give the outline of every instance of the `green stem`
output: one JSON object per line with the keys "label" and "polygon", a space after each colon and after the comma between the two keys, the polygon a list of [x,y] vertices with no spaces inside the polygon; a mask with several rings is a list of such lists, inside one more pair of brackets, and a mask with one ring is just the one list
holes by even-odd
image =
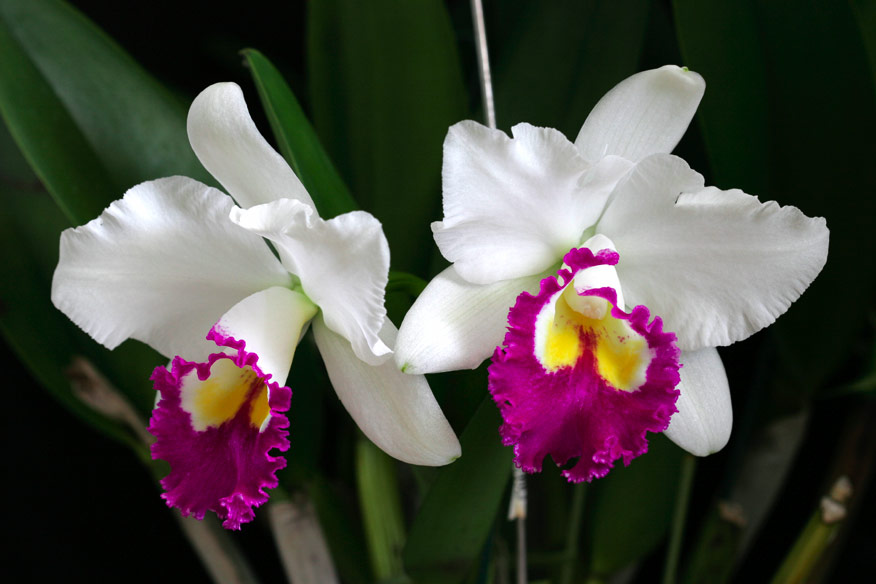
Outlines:
{"label": "green stem", "polygon": [[688,453],[683,458],[673,519],[662,580],[662,584],[675,584],[677,580],[677,573],[690,495],[695,468],[695,458]]}
{"label": "green stem", "polygon": [[356,468],[359,496],[363,517],[367,543],[376,581],[381,582],[403,580],[404,574],[401,554],[406,538],[405,534],[395,465],[395,461],[365,438],[360,436],[356,448]]}
{"label": "green stem", "polygon": [[824,523],[816,511],[812,516],[772,580],[772,584],[794,584],[805,582],[830,542],[838,525]]}
{"label": "green stem", "polygon": [[562,584],[570,584],[573,580],[578,552],[583,511],[586,492],[586,483],[580,483],[574,486],[572,504],[567,531],[566,544],[566,548],[564,556],[564,563],[559,582]]}
{"label": "green stem", "polygon": [[803,530],[772,580],[772,584],[797,584],[809,581],[828,547],[836,539],[837,531],[841,528],[847,513],[847,505],[852,494],[852,485],[847,475],[843,475],[834,482],[827,496],[822,497],[819,506],[811,516]]}

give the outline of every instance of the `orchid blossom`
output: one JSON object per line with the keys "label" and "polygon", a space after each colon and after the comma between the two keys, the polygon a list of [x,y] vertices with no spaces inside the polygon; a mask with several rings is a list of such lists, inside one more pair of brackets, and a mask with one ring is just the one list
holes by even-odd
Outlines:
{"label": "orchid blossom", "polygon": [[712,188],[680,158],[669,154],[688,127],[706,87],[702,77],[684,68],[667,66],[631,76],[605,95],[586,120],[574,144],[556,130],[520,124],[512,128],[512,137],[467,120],[451,127],[444,144],[443,185],[444,220],[432,225],[437,246],[452,264],[431,281],[407,315],[400,329],[395,358],[403,372],[428,373],[476,367],[496,350],[490,370],[490,390],[504,417],[503,442],[515,446],[515,461],[524,471],[537,471],[547,453],[561,466],[577,456],[582,458],[564,474],[573,482],[603,476],[618,457],[628,461],[645,451],[644,433],[663,431],[680,446],[698,456],[714,452],[726,445],[733,422],[728,382],[716,347],[740,341],[775,321],[816,277],[826,261],[829,234],[823,218],[808,218],[796,208],[763,202],[741,191]]}
{"label": "orchid blossom", "polygon": [[[198,518],[213,509],[230,529],[253,519],[253,508],[268,500],[264,489],[277,486],[276,472],[286,461],[269,453],[274,448],[286,451],[291,390],[284,386],[297,344],[309,323],[336,394],[367,437],[390,455],[416,465],[444,465],[460,455],[460,446],[423,377],[400,374],[390,359],[397,331],[385,314],[384,293],[388,278],[389,249],[379,221],[361,210],[323,221],[297,175],[255,128],[239,86],[225,82],[207,88],[194,100],[188,115],[188,137],[199,160],[232,196],[183,176],[139,183],[87,225],[64,231],[52,289],[53,303],[94,339],[112,350],[128,337],[145,342],[172,361],[169,367],[157,367],[152,378],[160,396],[149,427],[156,438],[152,455],[169,461],[172,470],[162,481],[166,503]],[[279,255],[278,260],[265,240],[269,240]]]}

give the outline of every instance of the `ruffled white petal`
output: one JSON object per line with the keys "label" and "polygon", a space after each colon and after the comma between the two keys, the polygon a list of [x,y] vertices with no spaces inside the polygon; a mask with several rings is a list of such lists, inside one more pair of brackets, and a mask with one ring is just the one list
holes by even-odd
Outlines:
{"label": "ruffled white petal", "polygon": [[684,161],[671,155],[655,155],[640,162],[618,189],[596,229],[613,240],[621,257],[617,269],[628,305],[644,304],[664,319],[666,329],[677,333],[681,349],[692,350],[729,344],[743,339],[774,322],[796,300],[818,274],[826,261],[829,233],[823,218],[809,218],[794,207],[781,207],[774,202],[763,203],[739,190],[723,191],[702,185],[702,177],[690,169]]}
{"label": "ruffled white petal", "polygon": [[273,286],[289,286],[289,275],[260,238],[234,225],[227,217],[234,202],[225,194],[185,177],[173,177],[138,184],[87,225],[65,231],[61,238],[59,263],[53,278],[52,300],[59,309],[96,340],[109,348],[114,348],[127,338],[139,339],[169,358],[178,355],[190,360],[202,360],[215,346],[205,340],[206,334],[217,320],[234,305],[254,292]]}
{"label": "ruffled white petal", "polygon": [[380,223],[371,215],[362,211],[347,213],[326,221],[319,218],[312,208],[296,200],[284,199],[246,209],[235,208],[230,215],[235,223],[274,242],[287,269],[300,278],[303,291],[321,309],[327,326],[350,341],[357,356],[373,366],[384,362],[392,352],[378,336],[385,319],[384,294],[388,279],[389,248]]}
{"label": "ruffled white petal", "polygon": [[539,283],[546,273],[484,285],[471,284],[460,277],[452,265],[436,276],[428,285],[405,316],[395,348],[396,365],[404,372],[418,374],[477,368],[483,361],[491,356],[497,346],[501,344],[506,331],[508,312],[523,291],[537,292]]}
{"label": "ruffled white petal", "polygon": [[520,124],[513,128],[513,137],[466,120],[451,127],[444,142],[443,183],[444,220],[432,225],[436,242],[443,255],[454,264],[460,276],[473,283],[484,284],[538,273],[560,260],[563,254],[580,242],[583,231],[596,221],[612,188],[628,167],[626,160],[610,159],[591,171],[571,143],[557,130]]}
{"label": "ruffled white petal", "polygon": [[305,296],[299,292],[281,287],[272,287],[253,294],[239,302],[221,317],[214,327],[219,333],[246,342],[245,350],[257,354],[259,367],[263,373],[272,375],[272,380],[284,386],[293,358],[295,349],[305,327],[317,312],[317,307]]}
{"label": "ruffled white petal", "polygon": [[705,82],[699,74],[673,65],[668,65],[657,69],[641,72],[626,79],[612,89],[597,103],[582,127],[575,143],[582,156],[589,161],[596,161],[607,155],[617,155],[632,161],[637,161],[651,154],[671,152],[681,138],[691,121],[705,90]]}
{"label": "ruffled white petal", "polygon": [[[344,406],[366,436],[379,447],[393,457],[411,464],[437,466],[450,463],[461,455],[459,443],[436,401],[424,377],[401,373],[392,361],[376,366],[370,366],[356,358],[348,341],[328,328],[319,315],[314,321],[313,328],[316,342],[325,363],[330,380]],[[387,345],[393,346],[397,331],[387,318],[381,334]]]}
{"label": "ruffled white petal", "polygon": [[681,355],[680,383],[677,387],[681,393],[676,405],[679,411],[672,417],[669,428],[664,433],[680,447],[697,456],[704,456],[721,450],[726,444],[730,436],[732,425],[732,408],[728,380],[718,352],[713,347],[696,351],[684,351]]}
{"label": "ruffled white petal", "polygon": [[240,87],[233,83],[217,83],[207,88],[198,95],[190,107],[187,124],[190,143],[202,164],[227,190],[243,208],[283,198],[291,198],[313,206],[311,198],[298,178],[281,155],[272,148],[260,133],[251,118]]}

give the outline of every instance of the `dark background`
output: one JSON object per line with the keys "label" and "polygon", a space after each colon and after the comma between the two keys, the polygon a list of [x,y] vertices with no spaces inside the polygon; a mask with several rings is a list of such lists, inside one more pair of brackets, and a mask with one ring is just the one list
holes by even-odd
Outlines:
{"label": "dark background", "polygon": [[[18,566],[23,571],[13,581],[44,582],[73,578],[98,582],[209,581],[162,500],[150,474],[125,447],[103,437],[67,413],[42,390],[4,347],[8,402],[5,410],[4,441],[12,463],[6,467],[7,533],[15,541],[6,548],[8,570]],[[205,2],[175,2],[163,1],[120,3],[77,1],[72,3],[122,45],[144,67],[187,100],[211,83],[230,80],[240,83],[249,97],[255,93],[237,50],[250,46],[260,49],[281,69],[307,110],[305,47],[306,3],[252,0],[232,8]],[[873,403],[847,397],[821,401],[813,410],[801,452],[763,535],[739,575],[739,581],[763,581],[773,570],[796,536],[825,487],[823,478],[835,460],[843,432],[862,408],[872,411]],[[874,574],[876,512],[871,494],[853,519],[853,532],[845,534],[830,582],[865,581]],[[753,364],[766,340],[761,336],[723,352],[737,409],[757,398]],[[654,2],[640,68],[681,61],[672,41],[672,15],[668,3]],[[266,583],[282,579],[265,521],[257,521],[235,536]],[[846,365],[831,375],[829,385],[840,386],[860,375],[873,344],[873,309],[845,317],[861,320]],[[458,0],[447,3],[454,21],[471,110],[477,110],[476,74],[467,3]],[[703,460],[698,467],[695,493],[709,493],[719,482],[720,469],[729,462],[727,452]],[[691,130],[678,151],[710,179],[698,131]],[[848,143],[812,144],[822,149],[872,147],[873,136],[856,137],[850,127]],[[861,238],[861,269],[874,269],[872,233]],[[502,53],[515,41],[508,33],[496,32],[492,51]],[[842,318],[846,307],[839,289],[835,306],[825,307],[826,317]],[[487,3],[490,32],[504,26],[494,3]],[[840,197],[872,198],[876,192],[849,192],[848,181],[836,187]],[[709,496],[695,494],[690,515],[694,518],[708,506]],[[270,134],[257,106],[250,109],[266,136]],[[824,213],[833,229],[830,215],[820,209],[803,209],[810,214]],[[787,3],[788,14],[794,13],[794,3]]]}

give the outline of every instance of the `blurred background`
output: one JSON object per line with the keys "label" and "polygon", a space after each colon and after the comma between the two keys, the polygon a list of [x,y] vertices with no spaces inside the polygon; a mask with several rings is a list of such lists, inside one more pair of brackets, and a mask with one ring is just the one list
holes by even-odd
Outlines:
{"label": "blurred background", "polygon": [[[855,489],[846,518],[811,581],[862,582],[876,574],[876,511],[869,490],[876,453],[876,302],[876,248],[876,3],[868,0],[739,1],[732,3],[651,0],[555,2],[485,1],[499,127],[506,130],[521,121],[555,128],[573,140],[591,108],[606,91],[632,73],[674,62],[703,74],[708,87],[697,117],[676,152],[720,189],[735,188],[827,219],[832,239],[827,266],[813,285],[774,326],[722,351],[733,394],[735,425],[731,443],[720,453],[697,461],[679,573],[690,581],[769,581],[838,475],[848,475]],[[440,217],[441,144],[448,126],[461,119],[482,119],[469,2],[406,2],[338,0],[283,3],[254,0],[230,8],[204,2],[70,2],[167,89],[181,121],[193,96],[215,81],[235,81],[243,87],[252,115],[267,138],[272,134],[240,49],[257,48],[282,72],[356,201],[383,221],[397,269],[428,279],[444,266],[427,225]],[[145,417],[150,406],[149,353],[128,345],[111,358],[51,307],[48,297],[59,232],[70,225],[26,163],[4,126],[0,148],[0,186],[4,269],[0,309],[8,403],[4,409],[8,506],[9,560],[26,575],[17,581],[53,581],[72,574],[97,581],[209,580],[162,500],[152,476],[108,423],[95,422],[64,388],[63,359],[82,351],[104,368]],[[578,574],[623,574],[624,581],[653,582],[662,565],[683,452],[658,435],[649,454],[588,487],[583,513]],[[339,512],[359,522],[351,448],[356,430],[329,387],[321,363],[306,339],[293,366],[292,445],[286,477],[290,484],[327,484]],[[575,495],[550,462],[532,481],[529,529],[532,581],[551,578],[567,541],[566,520]],[[121,128],[113,140],[85,132],[96,151],[118,141],[119,155],[141,163],[113,165],[100,209],[137,182],[173,173],[171,149],[159,152]],[[0,17],[8,38],[23,45],[63,101],[77,90],[75,69],[67,77],[53,68],[51,43],[38,33],[27,2],[0,0]],[[471,375],[436,375],[431,383],[454,428],[461,434],[484,397],[484,369]],[[282,575],[265,522],[256,521],[234,536],[264,582],[281,581]],[[103,79],[113,111],[96,104],[90,116],[125,116],[131,98],[121,79]],[[500,520],[507,498],[503,500],[485,547],[499,558],[513,553],[513,531]],[[359,533],[338,546],[350,553],[348,572],[372,582]],[[88,45],[57,26],[69,60],[87,69]],[[388,299],[391,316],[399,323],[412,297],[393,290]],[[399,481],[414,485],[421,475],[399,464]],[[172,140],[184,148],[184,124]],[[416,501],[403,501],[410,521]]]}

